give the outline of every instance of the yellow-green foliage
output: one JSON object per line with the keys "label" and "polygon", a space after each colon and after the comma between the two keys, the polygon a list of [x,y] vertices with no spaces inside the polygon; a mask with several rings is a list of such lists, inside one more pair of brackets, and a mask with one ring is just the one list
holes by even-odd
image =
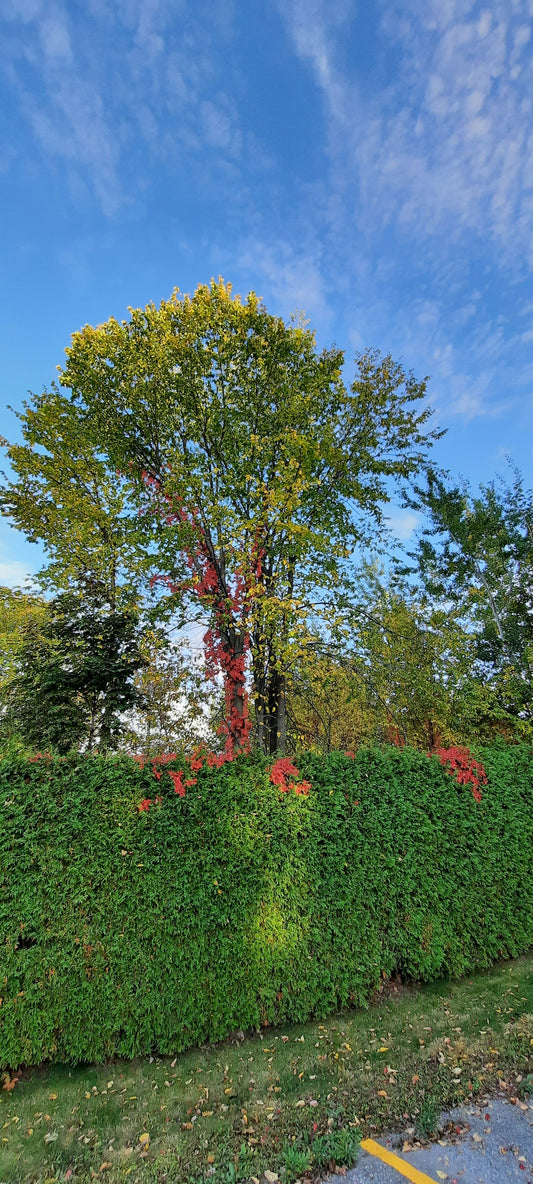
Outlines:
{"label": "yellow-green foliage", "polygon": [[[308,797],[284,793],[270,782],[264,759],[242,758],[219,769],[203,768],[182,800],[164,770],[160,781],[125,757],[29,761],[5,757],[0,763],[0,864],[3,874],[0,903],[0,1068],[51,1060],[98,1061],[108,1057],[173,1052],[226,1036],[231,1030],[331,1014],[339,1005],[364,1003],[381,975],[398,971],[421,980],[462,973],[527,949],[533,941],[533,782],[529,748],[509,746],[478,751],[489,776],[480,804],[434,760],[412,749],[367,749],[353,760],[339,753],[301,757],[297,767],[313,787]],[[137,803],[158,793],[163,801],[139,813]]]}

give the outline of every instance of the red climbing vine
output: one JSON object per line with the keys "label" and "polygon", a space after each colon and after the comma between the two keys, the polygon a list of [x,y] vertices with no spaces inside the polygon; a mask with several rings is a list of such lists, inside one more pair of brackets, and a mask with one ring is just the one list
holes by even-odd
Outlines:
{"label": "red climbing vine", "polygon": [[299,771],[291,761],[290,758],[285,757],[277,759],[270,770],[270,781],[284,792],[294,790],[296,795],[308,795],[311,788],[311,784],[305,780],[297,781],[300,776]]}
{"label": "red climbing vine", "polygon": [[208,533],[204,528],[197,510],[188,511],[179,496],[163,493],[161,482],[143,471],[142,478],[146,487],[159,495],[166,504],[163,510],[165,524],[170,525],[179,523],[187,527],[184,546],[185,558],[190,571],[190,578],[178,584],[169,575],[154,575],[150,582],[152,586],[158,581],[165,582],[172,592],[188,592],[196,597],[202,608],[212,617],[203,637],[207,677],[214,680],[220,673],[223,679],[225,702],[225,714],[218,733],[225,737],[225,757],[230,760],[234,753],[249,751],[251,724],[246,686],[246,663],[251,639],[246,622],[246,605],[250,590],[250,581],[260,579],[263,553],[258,542],[252,548],[250,577],[240,571],[235,574],[232,586],[216,555]]}
{"label": "red climbing vine", "polygon": [[472,795],[478,803],[483,799],[479,786],[487,784],[487,776],[483,765],[473,757],[469,749],[465,747],[451,747],[449,748],[439,748],[426,755],[431,756],[436,756],[442,765],[446,768],[459,784],[463,785],[470,784]]}
{"label": "red climbing vine", "polygon": [[[165,493],[160,480],[143,471],[141,475],[147,491],[157,495],[153,510],[162,516],[166,525],[179,524],[185,528],[182,541],[185,558],[190,574],[189,578],[177,584],[171,575],[161,574],[151,577],[151,587],[158,581],[165,583],[172,593],[183,592],[193,595],[212,620],[203,636],[206,676],[214,680],[221,674],[223,680],[225,701],[225,715],[217,731],[225,738],[224,750],[220,754],[198,748],[188,762],[191,774],[198,773],[205,763],[209,768],[220,767],[240,754],[249,753],[251,726],[246,679],[246,666],[250,643],[250,635],[247,620],[250,601],[261,589],[264,556],[263,531],[257,527],[246,567],[235,572],[231,582],[217,556],[208,531],[204,528],[198,509],[187,509],[179,495]],[[299,772],[288,758],[282,758],[273,765],[269,778],[285,793],[292,789],[297,795],[308,794],[311,787],[309,782],[299,779]],[[186,776],[184,769],[166,769],[176,794],[184,798],[187,789],[197,783],[196,776]],[[162,771],[160,767],[178,759],[175,753],[152,758],[152,771],[157,780],[161,781]],[[137,808],[141,812],[147,811],[156,799],[144,798]],[[133,758],[143,769],[148,758],[139,754]]]}
{"label": "red climbing vine", "polygon": [[[275,761],[270,770],[270,781],[285,793],[292,791],[298,796],[307,796],[312,788],[311,783],[300,778],[300,773],[290,758],[284,757]],[[197,774],[205,765],[209,768],[219,768],[224,764],[235,759],[238,754],[231,752],[214,753],[205,748],[197,748],[187,762],[190,773]],[[142,770],[150,760],[153,776],[160,782],[164,770],[160,768],[178,759],[177,754],[171,753],[148,758],[143,754],[134,755],[132,759],[137,762]],[[187,789],[197,784],[197,776],[187,776],[183,767],[177,770],[167,768],[166,772],[172,782],[175,794],[181,797],[185,797]],[[151,805],[160,804],[164,799],[160,796],[153,798],[143,798],[136,808],[140,813],[148,811]]]}

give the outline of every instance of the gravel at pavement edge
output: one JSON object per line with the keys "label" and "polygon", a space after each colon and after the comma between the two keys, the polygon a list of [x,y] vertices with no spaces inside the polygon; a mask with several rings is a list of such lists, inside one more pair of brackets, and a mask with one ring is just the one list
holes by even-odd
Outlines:
{"label": "gravel at pavement edge", "polygon": [[[409,1146],[409,1134],[380,1136],[376,1141],[427,1175],[438,1184],[443,1181],[453,1184],[533,1184],[533,1097],[511,1103],[509,1099],[498,1097],[456,1109],[441,1116],[438,1128],[443,1130],[440,1141],[417,1149],[403,1150],[404,1145]],[[361,1150],[357,1165],[343,1175],[328,1176],[327,1184],[399,1184],[406,1179],[393,1168]]]}

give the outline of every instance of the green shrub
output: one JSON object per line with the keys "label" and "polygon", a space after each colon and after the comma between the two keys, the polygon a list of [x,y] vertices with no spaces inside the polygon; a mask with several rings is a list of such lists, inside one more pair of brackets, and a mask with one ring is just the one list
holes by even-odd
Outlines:
{"label": "green shrub", "polygon": [[[396,972],[420,980],[463,973],[528,949],[533,939],[533,781],[529,748],[519,746],[478,751],[489,776],[480,804],[434,760],[412,749],[368,749],[352,759],[341,754],[300,757],[299,771],[313,785],[309,796],[284,793],[270,782],[264,760],[244,757],[219,769],[202,768],[184,799],[174,794],[171,780],[164,771],[159,782],[127,757],[28,761],[15,755],[0,759],[0,1066],[11,1067],[50,1059],[76,1062],[180,1050],[222,1038],[235,1029],[326,1016],[343,1005],[364,1004],[381,977]],[[139,814],[138,803],[158,793],[164,800]]]}

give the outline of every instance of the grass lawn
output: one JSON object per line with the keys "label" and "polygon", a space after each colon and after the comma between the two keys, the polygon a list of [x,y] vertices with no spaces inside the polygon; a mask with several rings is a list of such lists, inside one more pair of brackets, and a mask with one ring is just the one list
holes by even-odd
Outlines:
{"label": "grass lawn", "polygon": [[458,982],[442,981],[419,988],[386,986],[368,1010],[344,1011],[324,1021],[276,1029],[177,1056],[86,1067],[51,1066],[23,1071],[16,1083],[6,1079],[0,1094],[0,1182],[83,1183],[99,1178],[107,1184],[204,1181],[216,1184],[265,1179],[265,1170],[289,1183],[326,1174],[330,1165],[352,1165],[360,1138],[384,1130],[414,1128],[421,1134],[430,1134],[441,1106],[460,1102],[475,1092],[504,1088],[519,1096],[533,1085],[533,958],[530,954]]}

